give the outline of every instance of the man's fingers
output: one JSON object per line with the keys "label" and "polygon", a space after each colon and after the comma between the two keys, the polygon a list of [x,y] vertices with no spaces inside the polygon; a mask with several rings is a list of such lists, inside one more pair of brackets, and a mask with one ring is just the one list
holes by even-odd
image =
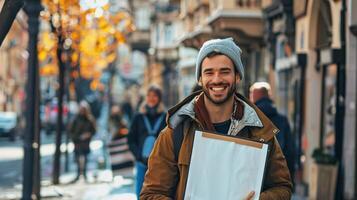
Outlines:
{"label": "man's fingers", "polygon": [[253,192],[252,190],[246,197],[246,198],[243,199],[245,200],[251,200],[255,194],[254,190]]}

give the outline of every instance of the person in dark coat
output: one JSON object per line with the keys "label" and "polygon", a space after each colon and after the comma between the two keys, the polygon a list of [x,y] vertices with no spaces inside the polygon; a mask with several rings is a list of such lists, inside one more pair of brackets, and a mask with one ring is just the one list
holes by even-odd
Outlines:
{"label": "person in dark coat", "polygon": [[282,149],[283,153],[286,158],[287,164],[293,181],[295,170],[295,144],[293,136],[291,132],[289,122],[286,116],[282,115],[283,114],[278,113],[277,109],[274,105],[273,101],[270,97],[270,92],[271,88],[269,83],[263,82],[256,82],[251,86],[250,91],[250,100],[255,103],[258,108],[275,124],[280,131],[276,136],[279,143]]}
{"label": "person in dark coat", "polygon": [[83,100],[80,104],[79,111],[77,115],[74,119],[70,125],[69,129],[69,133],[72,140],[74,144],[75,159],[77,164],[77,175],[73,182],[78,181],[80,176],[82,173],[84,177],[87,181],[86,173],[87,169],[88,154],[90,153],[90,142],[92,138],[96,131],[96,125],[94,117],[91,114],[90,108],[88,103]]}
{"label": "person in dark coat", "polygon": [[111,166],[114,177],[116,173],[119,174],[121,169],[130,168],[128,167],[133,167],[134,163],[134,158],[129,148],[127,134],[128,136],[128,130],[127,125],[123,119],[123,116],[120,107],[117,105],[112,105],[111,112],[109,118],[109,132],[111,135],[111,139],[108,145],[111,161]]}
{"label": "person in dark coat", "polygon": [[161,89],[156,86],[150,86],[147,92],[145,100],[141,105],[137,114],[133,118],[129,132],[128,137],[128,141],[129,147],[135,157],[136,163],[136,192],[138,199],[141,190],[147,168],[147,161],[148,157],[143,156],[144,144],[149,134],[149,131],[144,118],[146,118],[152,128],[158,124],[158,128],[154,132],[153,134],[156,139],[160,132],[166,125],[165,121],[166,115],[164,106],[161,100],[162,94]]}

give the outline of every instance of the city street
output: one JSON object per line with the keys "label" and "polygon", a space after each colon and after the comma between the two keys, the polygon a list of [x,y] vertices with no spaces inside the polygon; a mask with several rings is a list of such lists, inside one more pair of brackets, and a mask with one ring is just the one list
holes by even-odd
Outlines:
{"label": "city street", "polygon": [[[98,169],[97,160],[103,156],[102,141],[96,140],[91,143],[92,152],[90,156],[88,166],[89,170],[88,175],[88,183],[81,179],[75,183],[71,183],[75,176],[76,167],[73,161],[73,144],[69,145],[70,154],[69,155],[69,172],[62,171],[60,180],[61,184],[55,186],[51,184],[52,162],[54,149],[53,139],[53,135],[47,136],[43,134],[43,144],[41,147],[41,161],[42,183],[41,194],[44,199],[49,198],[54,199],[75,200],[84,199],[82,200],[111,199],[137,199],[134,193],[132,168],[120,171],[114,178],[111,171],[107,165],[105,169]],[[23,154],[22,141],[18,139],[16,142],[10,142],[5,138],[1,138],[0,143],[0,151],[1,155],[0,160],[0,200],[20,199],[21,195],[22,175],[22,160]],[[62,169],[64,169],[64,156],[62,156]]]}
{"label": "city street", "polygon": [[11,142],[6,138],[0,138],[0,155],[1,153],[0,160],[0,187],[1,189],[5,189],[14,188],[16,185],[21,184],[22,179],[22,166],[23,160],[22,162],[23,154],[22,141],[18,140],[15,142]]}
{"label": "city street", "polygon": [[[66,200],[137,199],[135,189],[139,190],[143,182],[147,183],[142,191],[143,199],[155,199],[169,194],[179,199],[189,196],[194,200],[237,199],[232,190],[244,197],[246,189],[255,191],[255,198],[306,200],[357,200],[357,134],[357,0],[118,0],[0,0],[0,200],[28,200],[47,199]],[[209,147],[196,157],[192,156],[200,144],[195,131],[214,132],[226,136],[242,137],[268,145],[267,154],[258,159],[245,160],[245,153],[229,151],[229,145],[219,148]],[[254,188],[236,188],[240,185],[248,186],[255,174],[259,174]],[[251,172],[251,166],[259,167],[259,172]],[[249,173],[233,162],[249,168]],[[224,158],[229,156],[225,163],[216,158]],[[219,169],[228,177],[219,175]],[[220,166],[211,165],[212,160]],[[223,179],[212,178],[211,174]]]}

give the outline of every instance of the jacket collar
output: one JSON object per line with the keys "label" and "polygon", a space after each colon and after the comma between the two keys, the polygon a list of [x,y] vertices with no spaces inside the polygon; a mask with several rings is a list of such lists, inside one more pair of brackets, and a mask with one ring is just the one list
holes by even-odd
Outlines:
{"label": "jacket collar", "polygon": [[[231,126],[229,130],[229,135],[236,135],[245,127],[252,127],[255,131],[252,132],[253,139],[258,140],[262,142],[270,140],[278,131],[278,130],[268,118],[253,104],[244,97],[238,93],[236,93],[236,100],[241,101],[244,105],[244,113],[241,120],[236,119],[232,117],[232,121]],[[179,124],[186,119],[190,118],[196,121],[198,120],[195,117],[194,106],[196,98],[202,91],[198,91],[193,93],[175,106],[168,110],[167,121],[168,126],[173,129]]]}
{"label": "jacket collar", "polygon": [[[147,113],[146,103],[144,100],[144,102],[140,104],[139,111],[140,113],[145,114]],[[163,103],[161,102],[160,102],[157,108],[157,113],[161,113],[165,112],[165,107]]]}

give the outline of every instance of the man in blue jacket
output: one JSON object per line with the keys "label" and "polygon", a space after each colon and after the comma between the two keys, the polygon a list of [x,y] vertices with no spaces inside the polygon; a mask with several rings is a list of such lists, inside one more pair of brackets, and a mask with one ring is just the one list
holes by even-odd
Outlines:
{"label": "man in blue jacket", "polygon": [[277,139],[280,145],[287,162],[290,173],[292,180],[294,180],[295,164],[295,144],[293,136],[291,132],[289,123],[288,118],[278,112],[272,101],[270,97],[270,92],[271,88],[269,83],[263,82],[256,82],[251,86],[250,91],[250,100],[255,103],[258,108],[267,116],[280,131],[276,136]]}

